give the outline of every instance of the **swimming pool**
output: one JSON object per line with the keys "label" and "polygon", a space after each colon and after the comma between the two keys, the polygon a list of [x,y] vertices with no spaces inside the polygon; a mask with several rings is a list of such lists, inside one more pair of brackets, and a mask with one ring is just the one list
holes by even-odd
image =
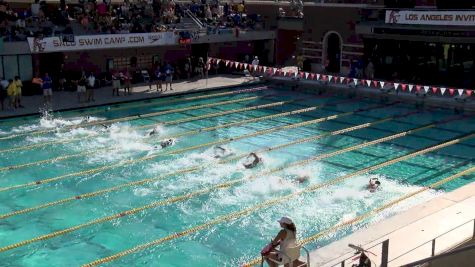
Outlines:
{"label": "swimming pool", "polygon": [[[207,92],[61,113],[42,117],[30,117],[0,121],[0,261],[3,266],[80,266],[101,259],[111,260],[109,266],[236,266],[255,258],[261,249],[279,230],[276,220],[284,215],[295,219],[300,240],[314,235],[365,214],[397,199],[474,166],[475,148],[475,121],[473,117],[456,115],[446,109],[416,110],[412,106],[397,102],[383,103],[374,100],[310,94],[266,86]],[[305,246],[314,249],[440,194],[474,181],[475,175],[471,173],[443,184],[435,190],[430,189],[346,227],[341,227],[310,242]],[[264,161],[253,170],[242,167],[248,153],[255,151]],[[371,194],[365,187],[370,177],[377,177],[382,183],[381,189]],[[215,146],[222,146],[234,154],[221,159],[215,157]],[[160,141],[169,137],[177,139],[175,145],[161,149]],[[147,134],[156,126],[159,133],[151,136]],[[295,182],[300,176],[309,179],[302,183]],[[463,137],[455,143],[443,143]]]}

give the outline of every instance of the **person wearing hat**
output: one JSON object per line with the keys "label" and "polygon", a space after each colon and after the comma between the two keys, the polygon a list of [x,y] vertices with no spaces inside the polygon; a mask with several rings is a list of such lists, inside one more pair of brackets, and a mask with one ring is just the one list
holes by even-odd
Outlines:
{"label": "person wearing hat", "polygon": [[[273,248],[267,253],[261,252],[270,267],[275,267],[284,264],[285,266],[289,266],[289,264],[293,263],[299,259],[300,255],[300,247],[297,242],[296,237],[296,227],[293,221],[288,217],[285,216],[278,220],[282,229],[279,232],[269,245]],[[274,249],[279,245],[279,250]]]}

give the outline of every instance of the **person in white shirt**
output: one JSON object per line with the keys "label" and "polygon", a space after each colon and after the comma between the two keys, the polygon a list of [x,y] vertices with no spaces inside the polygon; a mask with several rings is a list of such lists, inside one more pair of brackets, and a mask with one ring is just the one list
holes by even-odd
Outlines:
{"label": "person in white shirt", "polygon": [[[259,61],[258,56],[255,56],[251,64],[253,67],[252,72],[252,76],[255,80],[255,73],[257,69],[258,64],[259,66]],[[256,69],[254,69],[254,66],[256,66]]]}
{"label": "person in white shirt", "polygon": [[86,87],[87,102],[93,101],[93,102],[95,101],[94,97],[95,79],[94,74],[91,72],[87,79],[87,89]]}

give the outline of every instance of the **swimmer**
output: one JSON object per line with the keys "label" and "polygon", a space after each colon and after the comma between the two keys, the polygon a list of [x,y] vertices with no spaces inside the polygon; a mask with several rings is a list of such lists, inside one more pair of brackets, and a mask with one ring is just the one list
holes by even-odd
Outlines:
{"label": "swimmer", "polygon": [[295,180],[296,182],[300,184],[304,183],[309,180],[310,177],[308,175],[304,175],[302,176],[298,176]]}
{"label": "swimmer", "polygon": [[231,155],[234,154],[233,152],[227,149],[220,146],[215,146],[214,149],[214,158],[223,158]]}
{"label": "swimmer", "polygon": [[[243,165],[244,167],[248,169],[253,168],[259,163],[262,161],[261,158],[259,158],[254,152],[252,153],[251,153],[247,156],[246,161]],[[252,158],[252,162],[248,162],[251,160]]]}
{"label": "swimmer", "polygon": [[112,126],[111,125],[101,124],[101,126],[103,126],[105,130],[107,130],[111,128]]}
{"label": "swimmer", "polygon": [[169,139],[161,141],[160,145],[162,149],[163,148],[167,148],[166,147],[174,145],[175,141],[172,139]]}
{"label": "swimmer", "polygon": [[90,116],[85,116],[87,117],[84,117],[80,123],[83,124],[81,123],[86,123],[90,122],[91,119]]}
{"label": "swimmer", "polygon": [[147,136],[154,136],[152,135],[160,134],[160,129],[157,127],[156,126],[153,130],[148,133],[147,132]]}
{"label": "swimmer", "polygon": [[371,178],[369,181],[368,188],[370,192],[375,192],[377,188],[378,189],[381,184],[381,182],[377,179],[379,178]]}

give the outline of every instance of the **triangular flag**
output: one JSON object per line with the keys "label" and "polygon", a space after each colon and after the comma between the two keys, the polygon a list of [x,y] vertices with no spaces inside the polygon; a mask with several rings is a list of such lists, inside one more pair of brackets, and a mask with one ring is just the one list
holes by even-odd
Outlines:
{"label": "triangular flag", "polygon": [[273,74],[275,74],[277,70],[275,67],[273,70]]}
{"label": "triangular flag", "polygon": [[472,90],[467,90],[469,89],[465,90],[466,94],[470,97],[472,94]]}
{"label": "triangular flag", "polygon": [[378,82],[380,83],[381,88],[383,88],[385,86],[385,82],[383,81]]}
{"label": "triangular flag", "polygon": [[366,83],[369,88],[371,86],[371,82],[373,81],[370,80],[366,80]]}
{"label": "triangular flag", "polygon": [[321,74],[316,74],[317,81],[318,80],[320,80]]}
{"label": "triangular flag", "polygon": [[244,63],[244,68],[247,68],[248,64],[246,63]]}
{"label": "triangular flag", "polygon": [[261,71],[266,72],[267,71],[267,67],[266,66],[262,67],[261,65]]}
{"label": "triangular flag", "polygon": [[353,82],[355,86],[357,85],[358,81],[358,79],[353,78]]}
{"label": "triangular flag", "polygon": [[420,85],[416,85],[416,89],[418,93],[421,89],[423,87]]}
{"label": "triangular flag", "polygon": [[365,86],[365,82],[366,83],[364,79],[361,80],[361,85]]}
{"label": "triangular flag", "polygon": [[255,71],[257,71],[255,70],[259,67],[257,65],[253,65],[254,72]]}
{"label": "triangular flag", "polygon": [[243,63],[240,63],[239,66],[240,69],[244,68],[243,67]]}
{"label": "triangular flag", "polygon": [[444,94],[446,90],[446,88],[445,87],[441,87],[440,90],[442,95],[444,95]]}
{"label": "triangular flag", "polygon": [[287,72],[288,71],[284,71],[283,74],[283,76],[286,76]]}
{"label": "triangular flag", "polygon": [[229,61],[227,59],[225,62],[225,66],[228,67],[229,65]]}
{"label": "triangular flag", "polygon": [[234,62],[235,68],[238,68],[239,63],[238,62]]}
{"label": "triangular flag", "polygon": [[414,85],[410,84],[408,85],[409,91],[410,92],[412,92]]}
{"label": "triangular flag", "polygon": [[211,64],[207,64],[207,70],[210,70],[211,68]]}
{"label": "triangular flag", "polygon": [[302,79],[305,75],[304,72],[300,72],[299,74]]}
{"label": "triangular flag", "polygon": [[424,89],[425,93],[428,93],[430,87],[428,86],[424,86]]}
{"label": "triangular flag", "polygon": [[455,89],[451,88],[449,88],[449,91],[450,95],[454,95]]}
{"label": "triangular flag", "polygon": [[407,87],[407,84],[401,84],[401,87],[403,91],[405,91]]}
{"label": "triangular flag", "polygon": [[435,95],[437,92],[438,88],[436,87],[432,87],[432,91]]}
{"label": "triangular flag", "polygon": [[218,59],[217,62],[218,65],[221,61],[221,59]]}
{"label": "triangular flag", "polygon": [[322,75],[322,79],[323,81],[327,81],[328,80],[328,76],[326,75]]}
{"label": "triangular flag", "polygon": [[373,85],[374,87],[378,87],[378,82],[374,80],[373,81]]}
{"label": "triangular flag", "polygon": [[313,79],[315,78],[315,74],[314,73],[310,73],[310,79],[314,80]]}
{"label": "triangular flag", "polygon": [[399,83],[394,83],[394,89],[396,89],[397,90],[399,86]]}
{"label": "triangular flag", "polygon": [[458,89],[458,93],[460,97],[462,95],[464,90],[462,89]]}
{"label": "triangular flag", "polygon": [[333,77],[332,75],[328,75],[328,80],[330,83]]}
{"label": "triangular flag", "polygon": [[345,77],[340,77],[339,79],[341,84],[342,83],[343,83],[345,79]]}
{"label": "triangular flag", "polygon": [[309,73],[307,72],[305,72],[305,79],[308,79]]}
{"label": "triangular flag", "polygon": [[295,72],[294,75],[294,77],[297,77],[298,76],[298,72]]}

